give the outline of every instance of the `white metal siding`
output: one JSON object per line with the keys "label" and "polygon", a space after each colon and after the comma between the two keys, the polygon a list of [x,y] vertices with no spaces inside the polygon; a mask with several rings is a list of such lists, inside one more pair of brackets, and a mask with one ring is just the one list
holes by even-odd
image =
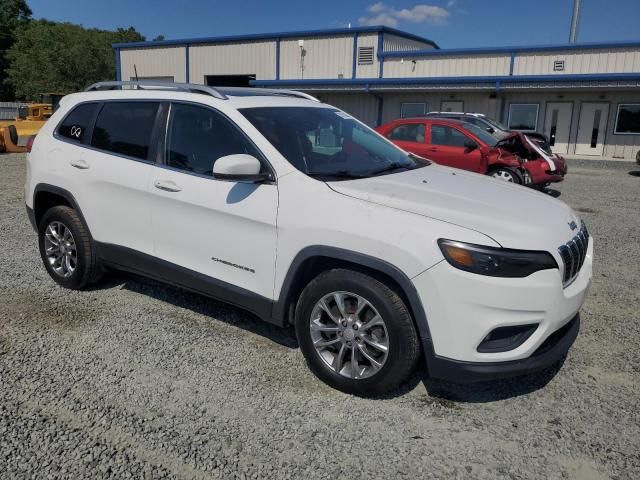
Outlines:
{"label": "white metal siding", "polygon": [[337,107],[350,114],[364,123],[372,127],[376,125],[377,118],[378,100],[373,96],[369,94],[359,93],[318,93],[317,96],[324,102]]}
{"label": "white metal siding", "polygon": [[358,34],[358,47],[374,47],[374,61],[373,65],[356,65],[356,74],[357,78],[378,78],[379,73],[378,46],[378,34]]}
{"label": "white metal siding", "polygon": [[[338,79],[341,73],[344,78],[352,78],[353,35],[334,37],[301,37],[304,42],[304,49],[306,53],[304,60],[304,79]],[[303,79],[300,67],[301,49],[298,43],[298,39],[288,39],[280,41],[280,79]]]}
{"label": "white metal siding", "polygon": [[[438,77],[485,76],[508,75],[510,66],[510,55],[500,54],[493,55],[455,56],[432,56],[410,58],[410,54],[405,58],[389,58],[384,61],[384,78]],[[416,61],[415,65],[412,60]]]}
{"label": "white metal siding", "polygon": [[178,47],[161,47],[134,49],[124,49],[120,51],[121,73],[122,80],[129,80],[135,76],[134,67],[135,66],[139,77],[173,77],[176,82],[182,82],[186,81],[186,60],[185,47],[182,46]]}
{"label": "white metal siding", "polygon": [[390,52],[412,50],[420,50],[433,49],[434,47],[432,44],[402,37],[390,34],[383,34],[383,50],[386,52]]}
{"label": "white metal siding", "polygon": [[[573,50],[550,52],[517,53],[514,64],[514,75],[580,74],[599,73],[624,73],[640,71],[640,49],[627,49],[613,49],[583,50],[577,51]],[[554,71],[553,67],[556,60],[564,60],[565,67],[563,71]]]}
{"label": "white metal siding", "polygon": [[190,81],[194,83],[204,83],[205,75],[250,75],[255,74],[258,80],[270,80],[275,79],[276,40],[267,40],[254,42],[226,43],[210,45],[195,45],[190,47]]}

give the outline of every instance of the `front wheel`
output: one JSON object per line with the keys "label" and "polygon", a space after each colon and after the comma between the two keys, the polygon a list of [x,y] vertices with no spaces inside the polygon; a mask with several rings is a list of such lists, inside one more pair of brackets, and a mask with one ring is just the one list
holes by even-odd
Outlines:
{"label": "front wheel", "polygon": [[494,178],[504,181],[512,183],[521,184],[523,183],[521,178],[519,174],[515,171],[509,168],[504,167],[500,167],[489,172],[488,175]]}
{"label": "front wheel", "polygon": [[344,392],[364,396],[380,395],[393,390],[408,379],[414,368],[420,353],[418,337],[410,313],[398,294],[381,282],[363,273],[344,269],[335,269],[320,274],[304,289],[296,308],[296,332],[301,349],[310,368],[320,379],[331,386]]}

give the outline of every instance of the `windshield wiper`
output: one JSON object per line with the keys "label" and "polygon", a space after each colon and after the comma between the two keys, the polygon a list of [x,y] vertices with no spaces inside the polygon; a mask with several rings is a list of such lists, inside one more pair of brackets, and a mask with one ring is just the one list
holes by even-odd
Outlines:
{"label": "windshield wiper", "polygon": [[360,174],[344,170],[332,172],[308,172],[307,175],[311,177],[323,177],[338,178],[353,179],[360,178],[364,178],[369,176],[369,174]]}

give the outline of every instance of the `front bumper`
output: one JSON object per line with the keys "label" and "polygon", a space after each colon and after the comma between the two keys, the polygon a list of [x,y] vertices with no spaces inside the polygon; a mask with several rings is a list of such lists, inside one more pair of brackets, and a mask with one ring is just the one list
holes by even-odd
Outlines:
{"label": "front bumper", "polygon": [[[428,371],[432,377],[464,382],[524,374],[551,364],[563,356],[572,344],[579,328],[578,312],[583,303],[589,288],[592,276],[593,240],[590,238],[587,256],[582,268],[573,283],[563,289],[560,270],[543,270],[523,278],[501,278],[478,275],[456,269],[444,261],[416,277],[413,281],[425,311],[429,330],[430,349],[425,347]],[[500,327],[510,327],[537,324],[534,332],[525,340],[509,351],[479,352],[478,347],[490,332]]]}
{"label": "front bumper", "polygon": [[538,160],[525,162],[523,166],[529,173],[531,177],[533,185],[543,185],[549,183],[554,183],[563,181],[567,171],[565,162],[559,162],[556,165],[556,170],[551,171],[547,162]]}

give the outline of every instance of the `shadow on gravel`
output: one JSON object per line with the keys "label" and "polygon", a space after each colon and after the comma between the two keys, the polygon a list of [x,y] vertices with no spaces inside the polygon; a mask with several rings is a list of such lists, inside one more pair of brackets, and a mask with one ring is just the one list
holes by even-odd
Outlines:
{"label": "shadow on gravel", "polygon": [[554,189],[546,188],[544,189],[542,189],[541,192],[549,195],[555,198],[556,198],[560,197],[561,193],[560,191]]}
{"label": "shadow on gravel", "polygon": [[631,176],[637,177],[640,177],[640,171],[631,171],[627,173]]}
{"label": "shadow on gravel", "polygon": [[544,387],[551,381],[562,367],[566,357],[563,357],[560,361],[543,370],[529,375],[500,380],[465,384],[458,384],[424,378],[422,381],[429,397],[433,397],[448,401],[466,403],[484,403],[508,399],[531,393]]}
{"label": "shadow on gravel", "polygon": [[110,289],[118,287],[126,289],[133,292],[151,297],[159,301],[169,303],[173,305],[211,318],[264,337],[282,346],[293,349],[298,348],[297,340],[292,330],[281,328],[261,320],[249,312],[225,303],[217,301],[193,292],[132,274],[114,271],[109,273],[98,283],[87,290],[97,290]]}

